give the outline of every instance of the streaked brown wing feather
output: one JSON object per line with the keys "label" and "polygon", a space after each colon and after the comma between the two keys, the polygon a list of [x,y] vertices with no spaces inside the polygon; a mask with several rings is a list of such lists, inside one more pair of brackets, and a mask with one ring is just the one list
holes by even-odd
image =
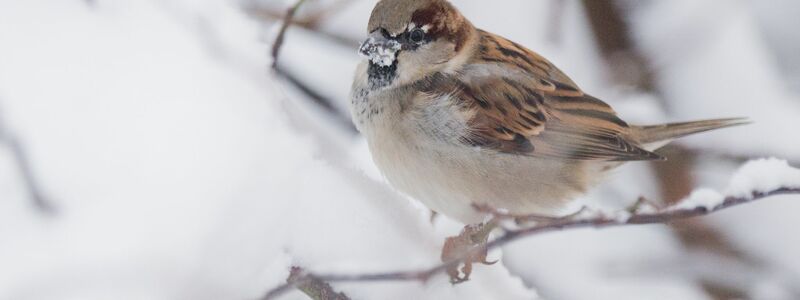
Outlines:
{"label": "streaked brown wing feather", "polygon": [[484,75],[479,78],[468,78],[469,85],[454,77],[441,76],[435,84],[429,85],[427,92],[440,95],[451,94],[463,106],[469,120],[470,134],[462,139],[464,143],[502,152],[548,158],[613,161],[653,160],[662,158],[658,155],[642,148],[627,136],[629,125],[617,117],[613,109],[602,101],[584,93],[561,71],[539,55],[512,42],[487,32],[482,32],[481,44],[473,64],[499,64],[503,68],[517,69],[517,73]]}

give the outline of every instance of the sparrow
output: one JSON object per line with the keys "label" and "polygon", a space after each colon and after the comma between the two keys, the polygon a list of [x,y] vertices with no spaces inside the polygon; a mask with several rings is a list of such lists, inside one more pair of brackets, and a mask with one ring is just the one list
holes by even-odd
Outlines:
{"label": "sparrow", "polygon": [[666,159],[653,151],[682,136],[747,123],[742,119],[722,119],[644,126],[632,125],[621,119],[607,103],[584,92],[571,79],[544,57],[506,38],[477,28],[446,0],[380,0],[372,11],[367,30],[368,37],[358,51],[366,59],[358,65],[351,92],[351,110],[353,122],[366,139],[374,162],[390,184],[400,191],[418,200],[434,211],[469,225],[482,224],[492,215],[475,207],[484,206],[518,215],[558,215],[572,201],[600,182],[610,170],[625,162],[662,160]]}

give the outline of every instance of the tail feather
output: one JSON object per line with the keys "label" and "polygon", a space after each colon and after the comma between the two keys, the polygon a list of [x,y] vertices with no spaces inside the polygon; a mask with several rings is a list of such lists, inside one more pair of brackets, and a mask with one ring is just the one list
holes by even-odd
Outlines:
{"label": "tail feather", "polygon": [[743,125],[752,123],[745,118],[729,118],[725,119],[719,119],[698,121],[666,124],[650,126],[636,126],[632,127],[636,139],[642,144],[647,146],[647,148],[657,149],[665,145],[671,141],[678,138],[694,134],[729,127]]}

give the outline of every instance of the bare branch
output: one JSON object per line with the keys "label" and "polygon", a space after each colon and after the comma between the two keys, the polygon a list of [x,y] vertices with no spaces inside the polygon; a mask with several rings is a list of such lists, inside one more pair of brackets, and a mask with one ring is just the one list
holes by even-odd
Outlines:
{"label": "bare branch", "polygon": [[279,66],[275,66],[274,69],[275,73],[284,79],[287,83],[291,85],[308,98],[319,107],[331,115],[335,122],[350,133],[357,134],[358,132],[351,120],[349,115],[343,113],[334,106],[334,100],[324,95],[289,72]]}
{"label": "bare branch", "polygon": [[[359,45],[360,41],[355,38],[346,36],[338,33],[329,31],[319,27],[315,22],[319,22],[317,20],[313,21],[307,20],[297,20],[293,19],[290,24],[291,25],[300,27],[310,31],[320,37],[328,40],[344,47],[356,47]],[[282,20],[284,15],[283,13],[279,14],[271,10],[255,7],[247,7],[245,9],[248,14],[256,19],[272,21],[275,20]],[[324,15],[327,17],[330,13]]]}
{"label": "bare branch", "polygon": [[278,33],[272,46],[272,52],[271,52],[273,61],[272,66],[273,69],[276,68],[281,48],[284,42],[286,32],[298,10],[306,0],[298,0],[295,4],[289,8],[285,15]]}
{"label": "bare branch", "polygon": [[630,225],[663,224],[685,219],[702,216],[733,207],[773,196],[791,194],[800,194],[800,188],[790,188],[786,187],[767,192],[753,192],[751,197],[728,197],[720,204],[712,208],[699,207],[688,209],[665,208],[653,213],[641,213],[635,212],[626,218],[599,214],[588,217],[584,217],[580,214],[559,218],[544,219],[539,217],[532,218],[538,221],[534,226],[513,230],[506,230],[501,236],[482,247],[477,247],[465,254],[462,258],[449,261],[427,269],[407,271],[367,274],[341,275],[313,275],[309,274],[299,277],[294,281],[275,288],[268,292],[262,299],[264,300],[275,299],[292,289],[314,280],[319,280],[330,283],[341,282],[356,282],[411,281],[426,282],[433,276],[451,267],[458,266],[464,258],[482,251],[494,249],[525,237],[543,233],[569,229],[618,227]]}
{"label": "bare branch", "polygon": [[[330,114],[337,123],[351,133],[357,132],[351,121],[349,116],[342,113],[333,105],[334,101],[311,87],[279,66],[278,61],[281,49],[284,43],[286,33],[290,24],[295,24],[294,18],[298,10],[306,0],[299,0],[291,7],[290,7],[284,16],[278,33],[272,45],[272,68],[276,74],[280,76],[310,99],[315,104],[323,110]],[[263,16],[266,12],[252,7],[247,10],[252,14],[259,16]],[[337,2],[341,5],[345,5],[350,0]],[[318,18],[322,18],[321,14]]]}
{"label": "bare branch", "polygon": [[311,298],[315,300],[350,300],[350,298],[343,293],[336,292],[330,285],[311,274],[309,274],[301,268],[296,266],[291,268],[290,274],[287,279],[287,283],[292,283],[296,282],[300,279],[303,279],[303,282],[296,284],[297,288]]}
{"label": "bare branch", "polygon": [[[299,26],[311,30],[317,30],[322,22],[329,17],[339,12],[355,1],[352,0],[339,0],[321,9],[318,9],[308,14],[301,19],[295,18],[291,21],[291,25]],[[285,16],[284,12],[263,7],[254,3],[245,6],[246,11],[251,15],[258,18],[272,21],[277,20],[282,20]]]}
{"label": "bare branch", "polygon": [[43,213],[50,214],[56,213],[54,205],[47,200],[42,191],[32,169],[27,153],[22,145],[16,137],[9,136],[5,136],[1,138],[6,144],[10,150],[12,156],[18,167],[23,183],[34,206],[38,210]]}
{"label": "bare branch", "polygon": [[49,201],[45,197],[40,186],[30,163],[29,157],[22,144],[17,137],[12,134],[5,125],[0,110],[0,143],[4,143],[8,148],[12,157],[18,168],[23,183],[34,207],[39,211],[46,214],[52,214],[56,212],[55,206]]}

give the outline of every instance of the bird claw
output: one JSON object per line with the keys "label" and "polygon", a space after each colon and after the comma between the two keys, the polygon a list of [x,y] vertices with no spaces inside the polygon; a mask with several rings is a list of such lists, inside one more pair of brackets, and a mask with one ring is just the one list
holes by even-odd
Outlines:
{"label": "bird claw", "polygon": [[[468,281],[473,269],[473,264],[478,263],[486,265],[493,265],[499,261],[488,261],[488,250],[486,246],[491,230],[487,230],[486,225],[482,224],[478,225],[466,225],[459,235],[447,238],[443,247],[441,258],[443,262],[459,261],[459,263],[448,267],[446,271],[450,278],[451,283],[456,284],[462,283]],[[463,267],[459,268],[463,263]]]}

